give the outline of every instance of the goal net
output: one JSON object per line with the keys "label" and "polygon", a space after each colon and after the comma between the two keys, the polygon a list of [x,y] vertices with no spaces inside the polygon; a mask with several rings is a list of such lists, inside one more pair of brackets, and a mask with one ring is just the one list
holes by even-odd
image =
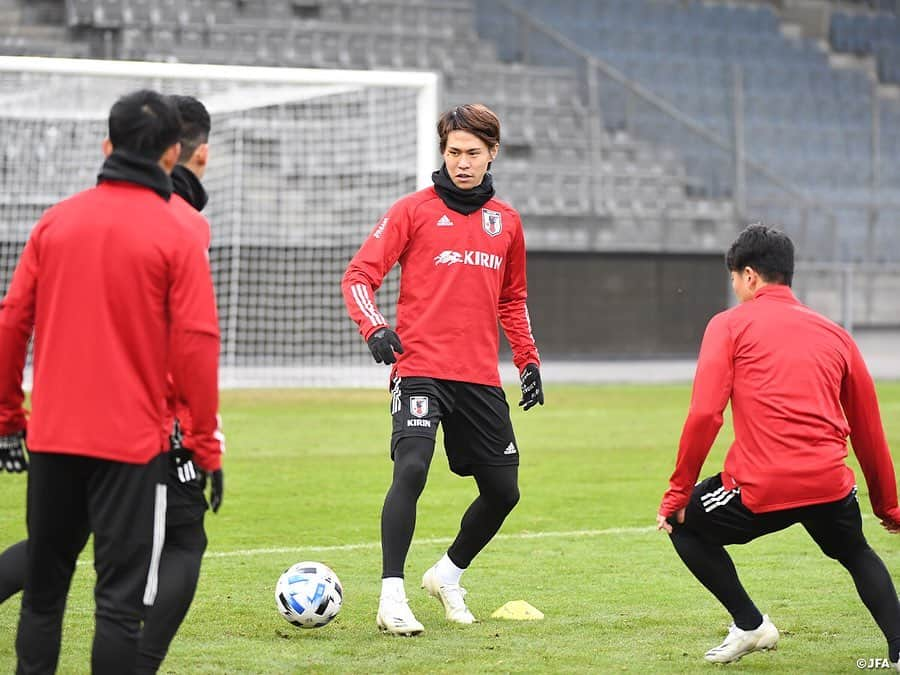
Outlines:
{"label": "goal net", "polygon": [[[48,205],[94,184],[103,159],[101,151],[109,108],[119,96],[141,88],[197,96],[211,112],[210,162],[204,182],[210,197],[205,214],[213,231],[210,256],[217,295],[222,336],[221,386],[379,386],[387,384],[387,370],[374,363],[344,308],[339,281],[350,258],[393,200],[429,183],[436,164],[437,77],[434,73],[332,70],[0,57],[0,278],[4,293],[29,231]],[[392,321],[399,276],[395,269],[377,294],[384,315]]]}

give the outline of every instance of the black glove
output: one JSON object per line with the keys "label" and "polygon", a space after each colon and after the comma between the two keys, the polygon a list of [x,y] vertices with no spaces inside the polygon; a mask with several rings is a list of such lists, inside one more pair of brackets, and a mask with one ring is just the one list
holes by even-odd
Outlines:
{"label": "black glove", "polygon": [[210,495],[209,499],[210,507],[213,513],[217,513],[223,501],[224,487],[224,478],[222,468],[209,473],[210,483]]}
{"label": "black glove", "polygon": [[379,363],[392,364],[396,362],[395,352],[401,355],[404,351],[399,337],[396,332],[386,327],[377,330],[368,338],[367,343],[375,361]]}
{"label": "black glove", "polygon": [[19,473],[28,470],[28,463],[25,455],[24,432],[19,432],[5,436],[0,436],[0,471],[7,471],[13,473]]}
{"label": "black glove", "polygon": [[518,405],[526,411],[537,404],[544,405],[544,396],[539,368],[536,364],[531,363],[526,365],[521,374],[521,382],[522,398]]}

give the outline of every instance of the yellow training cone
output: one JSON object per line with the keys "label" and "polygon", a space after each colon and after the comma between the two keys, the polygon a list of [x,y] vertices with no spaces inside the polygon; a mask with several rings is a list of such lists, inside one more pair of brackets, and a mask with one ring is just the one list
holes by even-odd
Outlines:
{"label": "yellow training cone", "polygon": [[539,610],[524,600],[508,601],[492,614],[492,618],[498,618],[512,620],[528,621],[533,620],[540,620],[544,619],[544,614]]}

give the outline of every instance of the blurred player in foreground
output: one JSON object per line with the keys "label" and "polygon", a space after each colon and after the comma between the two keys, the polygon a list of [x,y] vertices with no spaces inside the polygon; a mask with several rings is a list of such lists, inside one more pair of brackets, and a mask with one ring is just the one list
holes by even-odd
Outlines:
{"label": "blurred player in foreground", "polygon": [[[155,604],[149,609],[143,626],[135,672],[140,675],[157,672],[192,602],[199,579],[202,559],[207,543],[204,521],[205,512],[210,507],[215,514],[222,504],[224,489],[222,468],[209,472],[196,469],[193,460],[193,443],[190,411],[183,397],[172,387],[169,392],[169,410],[174,416],[166,427],[171,430],[167,486],[168,490],[165,543],[160,560],[158,593]],[[209,157],[210,116],[203,103],[191,96],[171,96],[183,120],[180,137],[181,151],[178,162],[171,174],[173,185],[173,207],[197,212],[190,220],[203,247],[208,250],[211,242],[209,223],[199,214],[209,200],[202,183]],[[210,484],[209,506],[204,494],[207,479]],[[224,452],[224,437],[217,428],[217,436]]]}
{"label": "blurred player in foreground", "polygon": [[[185,402],[170,389],[168,399],[171,418],[166,427],[171,429],[168,475],[165,541],[159,564],[159,589],[153,606],[149,608],[143,625],[135,673],[156,673],[193,600],[207,539],[203,525],[204,515],[208,507],[204,492],[207,474],[195,466],[190,449],[190,415]],[[210,246],[210,230],[206,219],[192,216],[185,209],[201,211],[209,200],[201,181],[205,173],[209,155],[208,141],[211,128],[210,116],[203,103],[191,96],[171,96],[181,117],[180,156],[170,175],[173,183],[172,206],[184,213],[205,249]],[[26,539],[0,553],[0,604],[23,588],[27,565]],[[221,468],[208,475],[211,487],[210,504],[213,512],[217,512],[223,500],[223,473]],[[20,443],[11,446],[19,462],[6,458],[10,471],[28,469]]]}
{"label": "blurred player in foreground", "polygon": [[[218,330],[209,267],[197,230],[202,217],[173,202],[169,173],[179,157],[181,119],[172,101],[153,92],[143,91],[119,99],[110,114],[110,133],[98,187],[71,198],[47,212],[31,236],[0,313],[3,338],[15,340],[14,365],[18,373],[16,391],[6,392],[14,404],[3,419],[22,422],[21,370],[30,322],[35,322],[35,385],[28,441],[32,448],[28,498],[29,541],[11,548],[3,558],[4,598],[10,593],[8,570],[18,570],[25,590],[17,646],[21,672],[53,671],[58,659],[62,613],[75,561],[92,531],[95,542],[97,624],[92,661],[93,672],[131,672],[135,667],[140,620],[156,596],[166,503],[163,410],[154,404],[165,391],[167,362],[194,424],[192,437],[199,466],[219,472],[221,448],[216,429]],[[2,438],[3,468],[25,470],[21,433]],[[95,273],[78,272],[87,263]]]}

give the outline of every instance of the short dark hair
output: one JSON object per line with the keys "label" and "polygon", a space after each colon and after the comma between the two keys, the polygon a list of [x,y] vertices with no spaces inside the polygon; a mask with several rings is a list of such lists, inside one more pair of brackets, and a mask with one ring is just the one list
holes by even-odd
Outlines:
{"label": "short dark hair", "polygon": [[110,110],[108,123],[109,137],[114,149],[126,150],[152,161],[158,161],[166,150],[178,141],[181,130],[181,118],[173,102],[166,96],[151,90],[139,90],[119,98]]}
{"label": "short dark hair", "polygon": [[739,272],[748,267],[753,269],[767,282],[791,286],[794,272],[794,245],[790,238],[777,228],[760,223],[756,223],[748,226],[740,233],[729,249],[726,255],[726,264],[729,270]]}
{"label": "short dark hair", "polygon": [[495,113],[482,104],[464,104],[455,107],[442,114],[437,124],[437,132],[439,137],[441,153],[445,151],[448,136],[451,131],[463,131],[473,134],[485,143],[491,149],[500,142],[500,121]]}
{"label": "short dark hair", "polygon": [[211,129],[211,118],[204,104],[195,97],[186,95],[172,95],[171,97],[182,118],[182,126],[180,140],[182,148],[179,163],[189,160],[199,146],[208,142]]}

